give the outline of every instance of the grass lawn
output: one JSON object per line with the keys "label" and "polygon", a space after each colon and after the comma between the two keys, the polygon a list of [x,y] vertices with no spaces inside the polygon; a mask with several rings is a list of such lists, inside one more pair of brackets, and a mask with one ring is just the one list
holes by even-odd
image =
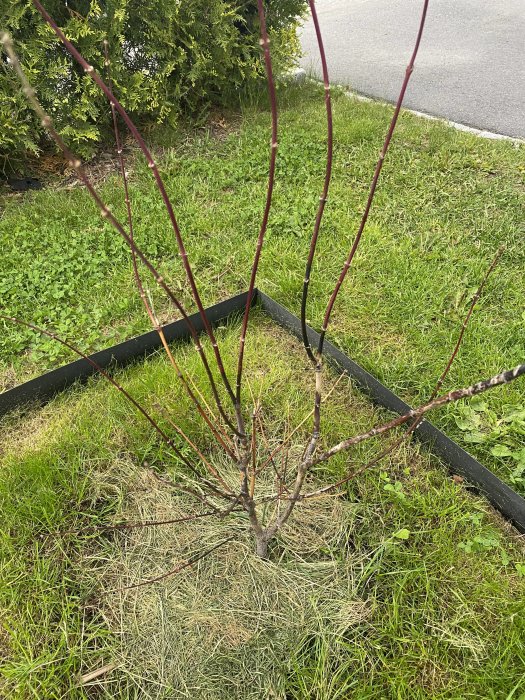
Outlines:
{"label": "grass lawn", "polygon": [[[154,469],[177,478],[183,467],[151,436],[151,430],[112,387],[99,378],[6,425],[2,459],[2,565],[0,591],[4,630],[3,698],[158,698],[267,698],[333,700],[337,698],[512,698],[525,692],[525,552],[521,540],[485,504],[446,477],[438,462],[415,446],[401,448],[382,466],[349,485],[341,494],[301,505],[273,549],[270,563],[255,558],[244,517],[119,532],[96,533],[88,528],[101,523],[172,518],[195,511],[195,504],[152,477]],[[270,444],[304,417],[314,396],[301,347],[262,316],[254,319],[247,371],[253,394],[266,396],[263,419]],[[119,374],[119,379],[147,408],[159,401],[175,408],[182,427],[230,481],[239,477],[207,441],[164,357],[160,355]],[[384,418],[344,379],[325,406],[325,443]],[[157,584],[123,592],[122,587],[162,574],[199,548],[210,546],[233,534],[236,539],[194,567]],[[191,346],[180,345],[175,354],[195,378],[202,376]],[[116,668],[84,688],[77,688],[77,676],[110,663]],[[220,331],[220,341],[232,358],[240,327],[234,323]],[[386,443],[365,444],[350,457],[357,464],[372,457]],[[326,468],[331,479],[344,472],[346,459],[338,459]],[[307,432],[297,434],[290,457],[299,454]],[[257,482],[257,489],[274,489],[271,473]],[[316,472],[310,485],[325,483],[326,471]]]}
{"label": "grass lawn", "polygon": [[[413,446],[348,488],[344,498],[332,500],[342,527],[324,538],[311,526],[311,547],[293,557],[298,542],[284,540],[280,565],[284,566],[282,598],[305,613],[297,628],[275,623],[285,615],[279,607],[266,619],[267,598],[245,599],[258,620],[256,636],[249,618],[235,633],[221,635],[209,662],[215,685],[203,698],[237,697],[338,698],[520,698],[525,691],[525,555],[519,540],[484,503],[453,483],[437,462]],[[115,595],[117,585],[148,575],[148,568],[167,568],[178,552],[168,544],[191,536],[174,530],[104,537],[78,536],[77,530],[89,523],[178,511],[186,506],[153,486],[142,463],[172,471],[177,469],[141,422],[129,416],[119,396],[98,380],[55,399],[49,406],[5,419],[2,425],[0,508],[2,515],[0,590],[4,695],[12,698],[200,697],[172,657],[188,634],[197,650],[203,634],[222,618],[188,607],[192,582],[241,569],[246,576],[257,566],[244,539],[185,575],[133,598]],[[335,310],[331,339],[410,403],[425,399],[445,365],[472,295],[499,244],[508,247],[477,308],[446,387],[463,386],[522,362],[525,356],[524,145],[483,140],[404,114],[385,167],[365,238]],[[52,328],[90,352],[147,329],[126,247],[99,218],[84,190],[51,188],[22,197],[4,197],[0,229],[0,299],[7,312]],[[266,187],[269,113],[255,105],[239,118],[217,120],[212,130],[151,133],[206,305],[245,289]],[[259,287],[298,312],[304,261],[323,176],[325,127],[321,91],[309,86],[281,91],[281,133],[274,209],[260,267]],[[392,109],[336,96],[334,103],[336,143],[334,180],[314,270],[309,322],[318,328],[329,290],[353,237]],[[455,406],[432,419],[515,488],[525,493],[519,450],[523,448],[523,381],[485,395],[474,411]],[[311,398],[293,341],[289,341],[290,359],[277,351],[278,334],[259,320],[255,339],[273,363],[254,363],[254,389],[266,388],[268,421],[276,438],[284,416],[296,423]],[[133,155],[130,180],[138,241],[185,300],[189,299],[172,237],[148,169]],[[54,344],[7,324],[0,335],[0,380],[5,388],[70,359]],[[334,437],[375,419],[368,404],[347,386],[334,400],[327,423]],[[121,375],[148,402],[152,387],[175,404],[182,401],[161,357]],[[94,688],[76,690],[76,675],[111,661],[119,666]],[[348,602],[348,613],[338,628],[320,593],[328,572],[334,586],[332,599]],[[124,212],[117,178],[102,181],[101,190],[116,212]],[[150,284],[158,316],[171,320],[172,312]],[[313,591],[308,606],[292,595],[300,580]],[[237,327],[220,332],[225,347],[234,347]],[[172,626],[182,608],[188,620],[187,628]],[[330,522],[326,504],[312,519]],[[204,439],[191,420],[186,427],[198,441]],[[270,569],[260,579],[277,586]],[[342,460],[329,467],[334,475],[345,466]],[[233,606],[226,590],[223,614]],[[287,393],[267,389],[286,385]],[[408,540],[395,536],[406,528]]]}
{"label": "grass lawn", "polygon": [[[445,389],[465,385],[523,361],[525,353],[524,145],[483,140],[407,114],[402,118],[387,160],[364,240],[334,312],[331,339],[409,403],[426,399],[447,361],[471,298],[498,246],[508,246],[479,303]],[[0,299],[9,313],[55,329],[88,350],[98,349],[150,328],[135,288],[129,252],[115,232],[101,221],[83,188],[55,189],[5,199],[0,226]],[[246,288],[266,188],[269,114],[263,109],[251,108],[241,120],[218,121],[212,131],[156,134],[162,168],[206,303],[210,304]],[[283,90],[275,203],[261,265],[258,286],[298,313],[305,259],[324,171],[325,116],[318,89]],[[334,104],[336,145],[334,178],[313,273],[309,321],[319,328],[328,295],[355,233],[373,168],[391,113],[391,108],[353,101],[340,94]],[[525,394],[522,382],[486,397],[486,411],[475,417],[453,406],[434,420],[516,489],[525,493],[525,459],[491,456],[494,445],[507,442],[517,456],[523,437],[524,419],[502,430],[495,424],[513,408],[525,405]],[[174,242],[148,168],[138,162],[130,175],[138,241],[180,294],[189,301]],[[0,339],[0,379],[6,387],[66,360],[60,345],[20,328],[4,325]],[[107,180],[101,190],[116,212],[124,215],[121,189],[116,178]],[[170,320],[172,312],[152,283],[150,287],[159,317]]]}

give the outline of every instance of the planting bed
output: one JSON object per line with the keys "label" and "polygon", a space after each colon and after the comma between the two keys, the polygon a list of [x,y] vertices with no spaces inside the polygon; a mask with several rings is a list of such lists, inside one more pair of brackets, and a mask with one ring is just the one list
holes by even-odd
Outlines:
{"label": "planting bed", "polygon": [[[524,553],[519,537],[485,503],[448,477],[440,461],[415,445],[401,445],[384,463],[334,494],[298,507],[265,562],[256,558],[244,516],[123,531],[96,531],[93,525],[175,518],[196,508],[154,475],[180,475],[181,465],[157,440],[140,416],[129,412],[123,398],[103,380],[92,378],[85,387],[76,384],[41,408],[19,409],[3,418],[2,548],[4,565],[0,587],[5,624],[3,677],[6,696],[60,698],[300,698],[449,697],[504,697],[523,682],[523,602],[525,598]],[[270,448],[306,416],[313,396],[304,353],[289,334],[258,310],[253,317],[246,373],[254,397],[263,396],[265,434]],[[207,442],[205,430],[197,423],[165,357],[157,353],[118,372],[120,382],[149,409],[160,401],[175,412],[181,426],[230,481],[239,478]],[[342,378],[323,409],[326,443],[379,421],[385,412],[372,406],[350,377]],[[323,483],[372,458],[385,443],[379,439],[338,458],[311,474],[311,485]],[[122,588],[161,575],[204,546],[218,544],[230,535],[235,538],[196,565],[157,583],[128,590]],[[217,330],[225,358],[234,356],[239,330],[236,320],[217,320]],[[180,341],[173,348],[197,382],[202,375],[192,346]],[[107,666],[106,673],[80,687],[78,675]],[[305,439],[307,424],[292,442],[290,460]],[[273,490],[272,471],[267,471],[256,488]],[[271,311],[270,301],[260,294],[259,301]],[[327,379],[335,385],[338,375],[332,371]],[[268,448],[260,442],[261,457]]]}

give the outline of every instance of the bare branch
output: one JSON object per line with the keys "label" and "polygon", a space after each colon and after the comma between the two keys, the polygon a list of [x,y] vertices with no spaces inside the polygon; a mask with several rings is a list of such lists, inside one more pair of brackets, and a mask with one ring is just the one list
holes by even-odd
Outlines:
{"label": "bare branch", "polygon": [[319,204],[306,265],[301,304],[300,318],[303,343],[307,354],[314,366],[317,362],[309,342],[306,324],[306,313],[311,271],[316,249],[320,229],[329,190],[332,172],[333,152],[333,124],[329,74],[323,41],[314,0],[309,0],[310,7],[315,29],[322,67],[325,96],[325,105],[327,120],[327,156],[324,183],[321,195],[319,200]]}
{"label": "bare branch", "polygon": [[103,92],[119,113],[144,155],[151,170],[169,217],[170,222],[174,232],[183,266],[189,283],[192,295],[197,307],[207,334],[211,341],[220,375],[230,398],[235,404],[235,398],[225,371],[217,342],[200,297],[172,204],[167,194],[164,183],[161,177],[154,159],[143,138],[124,108],[108,87],[102,80],[91,64],[90,66],[64,34],[53,19],[38,0],[33,0],[33,5],[55,33],[69,53]]}
{"label": "bare branch", "polygon": [[257,411],[255,407],[254,408],[252,415],[251,449],[251,465],[250,484],[249,495],[252,500],[254,496],[255,487],[256,471],[257,447],[257,427],[256,423],[257,419]]}
{"label": "bare branch", "polygon": [[235,427],[224,412],[212,373],[197,332],[192,322],[182,305],[156,269],[137,246],[132,235],[128,234],[120,223],[101,199],[86,174],[80,160],[69,149],[53,125],[52,119],[42,107],[22,68],[9,35],[4,33],[0,38],[22,85],[23,91],[33,109],[50,135],[64,155],[70,166],[74,168],[99,209],[102,216],[108,220],[128,244],[133,252],[144,264],[155,280],[168,296],[170,300],[181,314],[189,330],[206,372],[218,408],[226,423],[235,431]]}
{"label": "bare branch", "polygon": [[272,128],[271,139],[269,175],[266,199],[263,217],[257,241],[256,250],[252,266],[246,304],[242,324],[237,371],[236,392],[237,413],[240,412],[241,391],[244,353],[247,330],[258,267],[268,223],[269,216],[271,208],[275,177],[276,160],[278,145],[278,124],[277,103],[270,48],[270,40],[268,36],[263,0],[257,0],[261,36],[260,43],[263,49],[271,109]]}
{"label": "bare branch", "polygon": [[373,428],[366,433],[344,440],[319,456],[310,460],[309,466],[314,466],[329,459],[340,452],[371,438],[387,432],[407,422],[412,418],[420,418],[430,411],[441,406],[466,398],[475,396],[495,387],[507,384],[525,374],[525,364],[521,364],[513,369],[504,371],[492,377],[465,388],[449,392],[380,426]]}
{"label": "bare branch", "polygon": [[357,234],[329,301],[326,309],[318,345],[318,355],[322,354],[325,336],[330,320],[333,307],[354,257],[362,237],[374,198],[379,178],[398,119],[406,91],[415,63],[424,29],[429,0],[424,0],[422,13],[414,49],[406,70],[405,76],[388,131],[377,162],[367,201]]}

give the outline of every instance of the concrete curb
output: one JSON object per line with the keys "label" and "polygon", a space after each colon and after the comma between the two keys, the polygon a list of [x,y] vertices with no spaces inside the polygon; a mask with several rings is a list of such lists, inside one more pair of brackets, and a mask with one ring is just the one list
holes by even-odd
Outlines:
{"label": "concrete curb", "polygon": [[[441,117],[404,107],[403,110],[423,119],[440,122],[460,131],[472,134],[478,137],[493,140],[500,140],[509,141],[516,144],[525,144],[525,139],[523,139],[476,128]],[[374,103],[387,106],[393,106],[392,103],[365,95],[348,89],[341,85],[336,85],[350,98],[358,101]],[[319,83],[321,82],[313,78],[314,82]]]}
{"label": "concrete curb", "polygon": [[[426,120],[440,122],[457,130],[490,140],[502,140],[511,142],[518,145],[525,144],[525,139],[523,139],[481,129],[447,119],[447,118],[429,114],[421,111],[403,107],[404,111]],[[332,87],[340,89],[348,97],[357,101],[372,103],[392,107],[393,103],[361,93],[351,90],[347,86],[335,83],[332,83]],[[301,83],[307,80],[318,85],[322,85],[322,81],[315,77],[306,74],[305,70],[301,68],[286,74],[286,78],[296,83]]]}

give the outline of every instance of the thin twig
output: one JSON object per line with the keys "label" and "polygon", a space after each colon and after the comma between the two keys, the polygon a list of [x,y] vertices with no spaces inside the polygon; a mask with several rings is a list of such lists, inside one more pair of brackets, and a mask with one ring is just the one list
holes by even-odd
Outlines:
{"label": "thin twig", "polygon": [[102,524],[89,526],[80,530],[76,529],[60,531],[57,534],[61,536],[74,535],[84,535],[93,533],[117,530],[118,531],[132,529],[144,528],[174,524],[191,521],[206,517],[214,516],[219,517],[220,511],[214,510],[208,512],[191,515],[173,519],[159,520],[150,520],[118,523],[110,525]]}
{"label": "thin twig", "polygon": [[[437,395],[447,376],[458,353],[468,324],[477,303],[480,298],[487,281],[497,264],[504,250],[504,246],[501,246],[488,269],[476,292],[473,296],[467,313],[462,324],[458,339],[445,368],[438,380],[429,398],[429,401],[433,400]],[[422,421],[422,417],[416,417],[403,435],[392,442],[370,461],[341,481],[333,485],[333,489],[344,483],[350,478],[352,479],[375,466],[394,451],[415,432]]]}
{"label": "thin twig", "polygon": [[254,410],[252,414],[252,422],[251,445],[251,454],[252,458],[251,463],[250,488],[249,492],[250,494],[250,498],[253,499],[255,489],[256,469],[257,447],[256,434],[257,436],[257,411],[254,406]]}
{"label": "thin twig", "polygon": [[75,353],[85,360],[95,369],[133,404],[152,426],[163,439],[176,453],[184,462],[188,466],[193,469],[189,463],[169,437],[147,411],[110,375],[97,363],[78,348],[67,341],[62,339],[52,332],[39,327],[32,323],[24,321],[15,317],[0,314],[0,319],[12,322],[18,325],[26,327],[50,338],[61,344]]}
{"label": "thin twig", "polygon": [[[301,421],[281,442],[273,451],[257,471],[257,476],[269,463],[270,465],[272,459],[279,453],[306,422],[314,413],[313,408]],[[323,404],[332,395],[339,383],[343,378],[348,376],[346,372],[342,372],[333,385],[330,390],[322,400]]]}
{"label": "thin twig", "polygon": [[[233,495],[228,485],[209,461],[202,453],[201,451],[186,434],[172,419],[164,407],[157,404],[156,407],[165,417],[168,422],[193,450],[199,457],[208,470],[221,484],[229,495]],[[236,457],[233,453],[229,453],[228,449],[225,444],[223,446],[230,455],[230,457],[236,462]]]}
{"label": "thin twig", "polygon": [[110,375],[97,363],[78,348],[67,341],[62,339],[52,332],[20,319],[2,314],[0,314],[0,319],[6,320],[31,329],[54,340],[75,353],[85,360],[122,394],[146,419],[176,455],[202,483],[207,485],[213,492],[222,497],[230,498],[229,494],[225,494],[204,478],[193,464],[186,458],[173,441],[162,429],[151,415]]}
{"label": "thin twig", "polygon": [[501,246],[498,250],[478,288],[471,301],[469,309],[463,321],[461,329],[455,346],[447,364],[443,372],[438,380],[429,400],[434,399],[439,392],[450,370],[459,350],[467,327],[476,305],[482,294],[484,288],[491,274],[495,268],[499,260],[505,249],[505,246]]}
{"label": "thin twig", "polygon": [[158,582],[178,573],[191,566],[198,561],[204,558],[225,544],[233,540],[235,536],[232,535],[211,548],[202,553],[195,555],[173,569],[157,577],[135,584],[117,589],[119,591],[129,590],[148,585]]}
{"label": "thin twig", "polygon": [[[280,488],[287,490],[286,485],[283,480],[283,478],[280,474],[274,459],[271,455],[269,460],[272,465],[275,474],[281,485]],[[265,434],[263,421],[261,416],[259,414],[258,420],[263,441],[267,450],[269,450],[269,444]],[[262,471],[263,466],[262,468],[258,471]]]}
{"label": "thin twig", "polygon": [[282,457],[282,465],[283,463],[282,471],[282,475],[281,486],[279,490],[279,494],[278,498],[280,499],[284,490],[289,494],[289,490],[286,484],[287,472],[291,448],[291,444],[289,443]]}

